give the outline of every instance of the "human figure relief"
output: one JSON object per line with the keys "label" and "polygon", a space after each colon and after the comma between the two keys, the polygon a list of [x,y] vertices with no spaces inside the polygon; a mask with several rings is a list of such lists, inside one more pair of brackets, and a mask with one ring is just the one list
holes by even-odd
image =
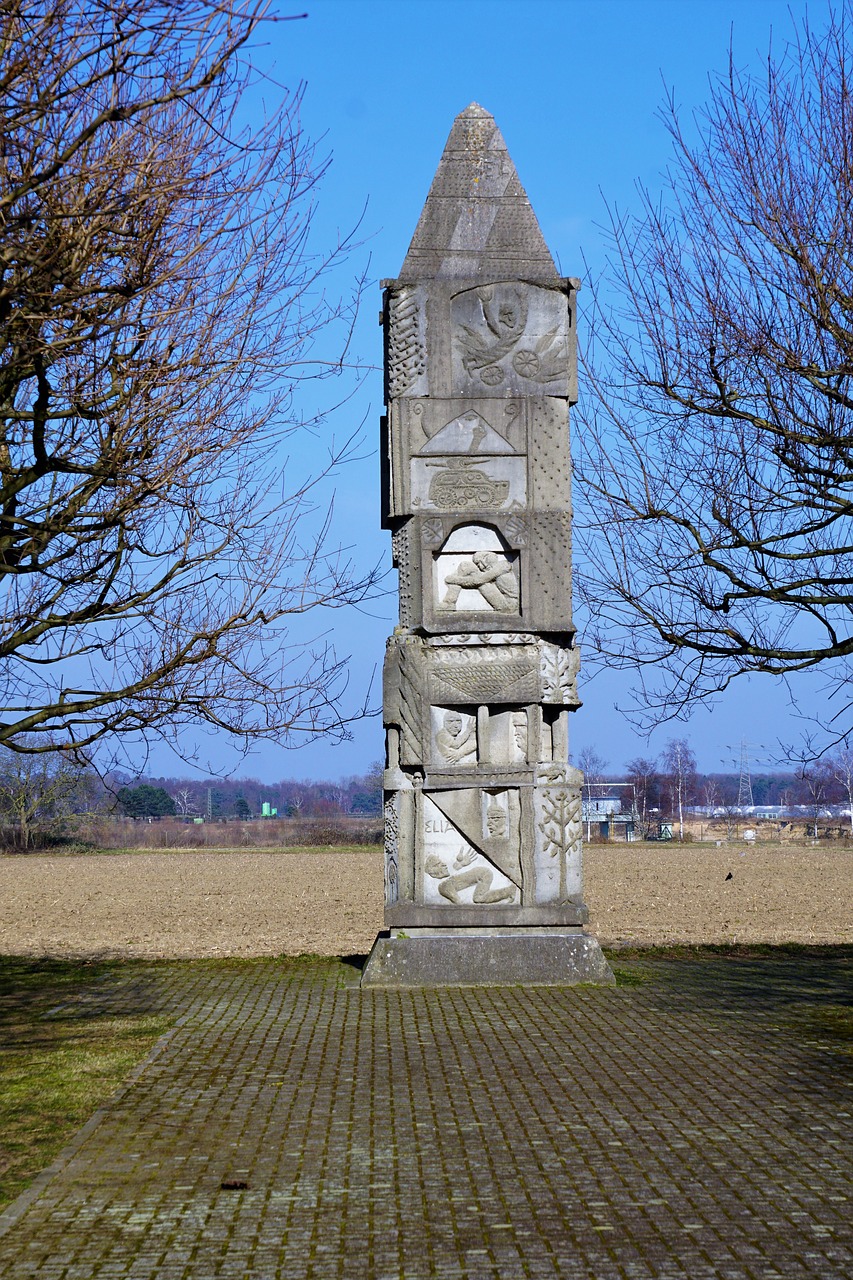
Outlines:
{"label": "human figure relief", "polygon": [[451,872],[444,861],[436,855],[426,857],[424,868],[427,874],[441,882],[438,887],[439,894],[454,904],[461,904],[460,891],[474,885],[473,903],[486,904],[513,900],[515,896],[515,885],[509,884],[492,890],[493,872],[488,868],[471,866],[478,856],[475,850],[462,848],[457,854]]}
{"label": "human figure relief", "polygon": [[473,718],[463,717],[459,712],[449,711],[444,714],[443,726],[436,734],[436,747],[444,759],[451,764],[462,764],[476,762],[477,748],[476,734]]}
{"label": "human figure relief", "polygon": [[525,711],[517,711],[512,714],[511,721],[515,759],[520,761],[527,760],[527,742],[528,732],[527,715]]}
{"label": "human figure relief", "polygon": [[488,837],[494,839],[501,839],[506,837],[507,831],[507,816],[502,807],[493,801],[487,808],[486,817],[486,828]]}
{"label": "human figure relief", "polygon": [[456,610],[461,590],[477,590],[495,611],[506,613],[519,612],[519,588],[514,568],[506,557],[494,551],[477,551],[470,561],[461,561],[453,572],[447,575],[445,582],[447,588],[444,599],[438,607],[442,610]]}

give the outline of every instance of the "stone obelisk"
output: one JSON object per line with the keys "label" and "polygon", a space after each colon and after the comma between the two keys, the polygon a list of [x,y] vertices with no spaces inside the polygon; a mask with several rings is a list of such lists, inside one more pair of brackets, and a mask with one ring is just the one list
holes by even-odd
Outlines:
{"label": "stone obelisk", "polygon": [[399,582],[400,623],[389,641],[384,671],[385,775],[385,925],[363,973],[363,986],[608,981],[611,973],[596,941],[582,930],[588,914],[582,898],[581,774],[568,764],[569,716],[579,705],[576,688],[578,658],[572,622],[569,407],[576,399],[576,278],[560,278],[494,118],[473,103],[454,124],[398,279],[383,281],[387,418],[383,419],[383,525],[390,529]]}

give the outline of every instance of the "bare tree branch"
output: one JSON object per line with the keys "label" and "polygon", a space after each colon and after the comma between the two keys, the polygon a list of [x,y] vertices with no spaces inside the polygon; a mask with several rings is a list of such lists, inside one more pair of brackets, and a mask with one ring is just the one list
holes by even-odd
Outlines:
{"label": "bare tree branch", "polygon": [[247,747],[256,739],[345,731],[345,667],[328,645],[289,644],[283,620],[316,608],[361,600],[374,586],[375,572],[360,572],[347,554],[328,546],[329,517],[319,508],[318,485],[352,455],[353,440],[331,449],[312,474],[288,485],[282,449],[289,435],[302,428],[293,401],[299,384],[341,372],[342,362],[307,362],[317,332],[341,320],[346,351],[352,314],[324,296],[324,274],[351,247],[344,242],[317,256],[309,239],[317,184],[326,166],[299,128],[300,88],[286,96],[260,124],[243,125],[253,72],[243,53],[268,14],[265,3],[182,0],[165,6],[152,0],[43,0],[0,8],[0,508],[0,742],[21,751],[85,748],[135,735],[175,737],[185,725],[212,727]]}
{"label": "bare tree branch", "polygon": [[671,96],[663,112],[675,149],[661,202],[642,190],[643,214],[633,219],[612,210],[610,270],[587,327],[594,333],[576,437],[578,585],[593,618],[589,638],[604,661],[643,669],[636,697],[648,723],[683,712],[697,699],[712,696],[741,674],[821,669],[841,688],[849,676],[853,642],[853,122],[849,16],[843,4],[820,34],[805,24],[781,57],[770,54],[762,76],[738,70],[732,56],[727,75],[714,83],[693,142]]}

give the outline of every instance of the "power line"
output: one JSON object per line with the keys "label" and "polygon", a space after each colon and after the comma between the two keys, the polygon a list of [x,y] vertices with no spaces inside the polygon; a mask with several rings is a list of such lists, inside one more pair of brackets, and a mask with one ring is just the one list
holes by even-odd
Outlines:
{"label": "power line", "polygon": [[749,744],[742,739],[740,745],[740,767],[737,806],[739,808],[754,807],[754,802],[751,779],[749,755]]}

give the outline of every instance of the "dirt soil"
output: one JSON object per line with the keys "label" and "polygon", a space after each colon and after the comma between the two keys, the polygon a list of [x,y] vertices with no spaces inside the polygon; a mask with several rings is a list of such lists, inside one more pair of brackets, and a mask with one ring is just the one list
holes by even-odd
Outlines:
{"label": "dirt soil", "polygon": [[[292,954],[360,954],[368,951],[382,923],[382,850],[373,848],[267,852],[152,852],[72,856],[0,856],[0,953],[75,956],[205,957]],[[853,853],[838,846],[747,846],[740,842],[722,847],[633,844],[593,845],[585,851],[585,881],[591,929],[605,943],[849,942],[853,937],[848,904]]]}

